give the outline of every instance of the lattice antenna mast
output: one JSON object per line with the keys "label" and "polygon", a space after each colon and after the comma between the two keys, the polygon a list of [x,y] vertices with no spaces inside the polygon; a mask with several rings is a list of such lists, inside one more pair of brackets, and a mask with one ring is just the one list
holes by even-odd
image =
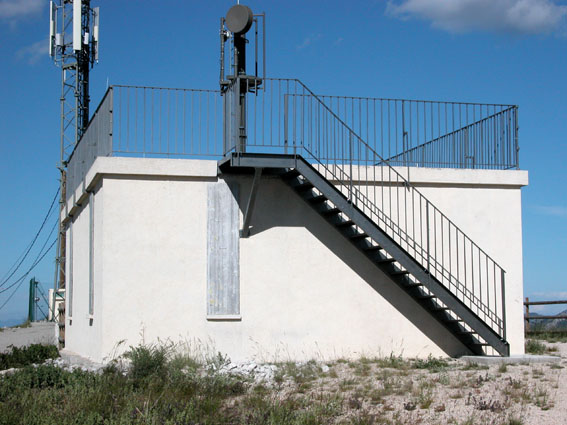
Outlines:
{"label": "lattice antenna mast", "polygon": [[89,71],[98,60],[99,24],[99,8],[90,8],[90,0],[60,0],[50,2],[50,25],[49,52],[54,61],[62,70],[61,103],[61,166],[64,167],[66,161],[88,125],[89,115]]}
{"label": "lattice antenna mast", "polygon": [[[89,70],[98,62],[99,40],[99,8],[90,8],[90,0],[57,0],[50,3],[49,53],[56,65],[60,67],[62,72],[60,106],[61,104],[60,131],[60,160],[58,167],[61,173],[61,195],[60,204],[62,209],[66,201],[66,166],[69,158],[86,129],[89,121]],[[54,284],[56,296],[62,299],[65,286],[65,262],[66,242],[64,226],[60,219],[59,226]],[[64,344],[65,317],[63,308],[59,315],[60,345]],[[54,300],[52,308],[56,307]]]}

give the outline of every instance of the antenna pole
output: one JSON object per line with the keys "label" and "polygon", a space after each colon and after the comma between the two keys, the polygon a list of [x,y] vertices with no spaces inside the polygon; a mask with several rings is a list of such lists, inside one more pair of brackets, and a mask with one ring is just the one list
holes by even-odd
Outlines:
{"label": "antenna pole", "polygon": [[[58,0],[50,2],[50,28],[49,51],[56,65],[61,68],[61,91],[60,102],[61,106],[60,129],[60,161],[57,166],[60,171],[60,208],[62,212],[66,202],[66,172],[67,162],[88,126],[89,118],[89,73],[90,69],[98,59],[99,15],[99,8],[91,9],[89,0]],[[65,282],[66,230],[59,213],[59,225],[54,283],[54,298],[64,298]],[[65,316],[63,303],[63,308],[56,317],[59,322],[59,337],[60,345],[64,347]]]}

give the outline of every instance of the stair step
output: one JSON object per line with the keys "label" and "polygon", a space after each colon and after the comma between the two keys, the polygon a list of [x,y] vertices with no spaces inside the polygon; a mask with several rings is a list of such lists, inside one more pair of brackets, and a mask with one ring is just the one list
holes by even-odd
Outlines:
{"label": "stair step", "polygon": [[291,169],[282,174],[281,177],[282,179],[287,180],[291,179],[300,175],[300,173],[295,169]]}
{"label": "stair step", "polygon": [[435,296],[430,294],[424,294],[422,295],[418,295],[417,298],[421,300],[430,300],[438,297]]}
{"label": "stair step", "polygon": [[335,224],[335,226],[340,228],[343,227],[349,227],[354,225],[355,223],[351,220],[347,220]]}
{"label": "stair step", "polygon": [[368,237],[369,236],[365,233],[356,233],[358,234],[353,234],[348,236],[350,240],[364,239]]}
{"label": "stair step", "polygon": [[396,271],[390,272],[388,273],[392,276],[399,276],[408,275],[409,273],[409,271],[405,270],[398,270]]}
{"label": "stair step", "polygon": [[323,195],[318,195],[313,197],[307,198],[307,201],[313,204],[321,203],[327,201],[327,198]]}
{"label": "stair step", "polygon": [[380,264],[393,263],[397,261],[393,258],[383,258],[376,260],[376,263]]}
{"label": "stair step", "polygon": [[365,251],[370,252],[375,252],[379,251],[383,249],[381,246],[376,245],[373,245],[365,247],[361,248]]}
{"label": "stair step", "polygon": [[307,181],[297,185],[292,185],[292,186],[296,191],[300,192],[309,190],[314,188],[314,185],[311,183]]}
{"label": "stair step", "polygon": [[332,208],[322,211],[321,214],[323,214],[325,216],[330,216],[338,214],[342,211],[341,210],[335,207],[336,208]]}
{"label": "stair step", "polygon": [[431,309],[434,311],[447,311],[451,309],[449,307],[441,306],[437,306]]}

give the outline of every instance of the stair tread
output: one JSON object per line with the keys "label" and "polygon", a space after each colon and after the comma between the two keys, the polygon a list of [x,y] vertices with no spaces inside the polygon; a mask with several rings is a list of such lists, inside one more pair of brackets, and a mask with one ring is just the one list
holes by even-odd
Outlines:
{"label": "stair tread", "polygon": [[308,190],[314,188],[314,185],[309,182],[306,182],[302,183],[295,185],[291,186],[297,191],[303,191]]}
{"label": "stair tread", "polygon": [[392,276],[398,276],[410,274],[409,273],[407,270],[398,270],[396,271],[390,272],[388,273]]}
{"label": "stair tread", "polygon": [[355,233],[357,234],[352,234],[348,236],[351,239],[366,238],[369,236],[365,233]]}
{"label": "stair tread", "polygon": [[331,208],[320,213],[324,215],[327,216],[338,214],[342,211],[341,210],[335,207],[336,208]]}
{"label": "stair tread", "polygon": [[328,199],[323,195],[319,195],[305,199],[309,202],[312,203],[317,203],[324,202]]}
{"label": "stair tread", "polygon": [[296,177],[301,174],[295,169],[291,169],[282,174],[281,177],[283,179],[290,179]]}
{"label": "stair tread", "polygon": [[430,294],[424,294],[422,295],[418,295],[417,298],[424,300],[428,300],[436,298],[438,298],[434,295]]}
{"label": "stair tread", "polygon": [[378,251],[384,249],[381,246],[377,245],[371,245],[373,246],[364,247],[363,250],[368,251]]}
{"label": "stair tread", "polygon": [[380,264],[391,263],[396,262],[396,259],[392,258],[381,258],[383,259],[379,259],[375,261]]}
{"label": "stair tread", "polygon": [[336,227],[346,227],[353,226],[355,223],[351,220],[347,220],[335,224]]}

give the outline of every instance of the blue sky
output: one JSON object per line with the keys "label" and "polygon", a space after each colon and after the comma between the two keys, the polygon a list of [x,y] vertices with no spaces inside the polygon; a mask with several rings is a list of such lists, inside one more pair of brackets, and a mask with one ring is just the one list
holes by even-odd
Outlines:
{"label": "blue sky", "polygon": [[[567,279],[560,266],[567,255],[567,65],[567,1],[537,0],[456,0],[449,2],[438,0],[358,1],[318,0],[281,2],[252,0],[247,3],[255,12],[267,12],[268,76],[299,78],[316,93],[362,96],[515,104],[520,106],[520,166],[530,172],[530,185],[523,190],[524,283],[526,296],[535,299],[567,299]],[[58,186],[60,71],[47,56],[48,0],[0,0],[0,75],[2,79],[0,110],[0,197],[0,278],[16,262],[39,228]],[[101,33],[100,62],[91,73],[91,110],[95,109],[108,83],[115,84],[216,89],[218,85],[218,21],[236,1],[217,0],[208,2],[128,0],[109,2],[92,0],[92,6],[101,6]],[[26,279],[9,303],[0,310],[0,324],[25,318],[27,312],[27,283],[33,275],[47,288],[53,286],[54,254],[53,249]],[[32,251],[6,285],[25,273],[43,245],[54,237],[47,235],[55,219],[52,215]],[[0,293],[1,306],[11,291]]]}

